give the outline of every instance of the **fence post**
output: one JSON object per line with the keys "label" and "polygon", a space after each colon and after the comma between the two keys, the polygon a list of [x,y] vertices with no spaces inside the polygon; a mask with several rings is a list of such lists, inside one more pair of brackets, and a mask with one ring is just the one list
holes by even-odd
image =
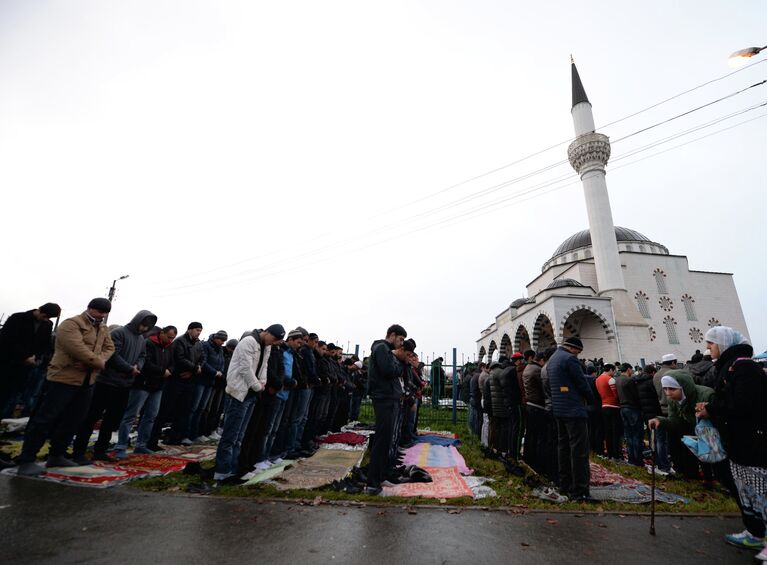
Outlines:
{"label": "fence post", "polygon": [[457,360],[457,349],[453,347],[453,361],[452,365],[453,369],[452,406],[452,423],[455,424],[457,423],[457,410],[458,388]]}

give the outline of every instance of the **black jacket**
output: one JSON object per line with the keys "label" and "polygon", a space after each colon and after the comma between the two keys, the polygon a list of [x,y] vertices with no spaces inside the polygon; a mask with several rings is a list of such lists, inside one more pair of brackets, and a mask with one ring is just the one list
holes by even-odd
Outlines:
{"label": "black jacket", "polygon": [[201,367],[203,356],[202,342],[197,339],[193,341],[187,332],[175,339],[172,345],[173,363],[173,376],[186,380],[190,379],[195,376],[198,367]]}
{"label": "black jacket", "polygon": [[616,385],[617,393],[621,409],[622,408],[633,408],[637,410],[641,410],[641,403],[635,377],[628,377],[622,374],[616,377]]}
{"label": "black jacket", "polygon": [[708,405],[707,410],[715,426],[719,429],[725,450],[732,461],[741,465],[767,468],[767,379],[767,374],[750,358],[753,354],[753,348],[747,344],[740,344],[728,348],[715,363],[719,385]]}
{"label": "black jacket", "polygon": [[643,419],[648,420],[659,416],[662,414],[659,401],[654,384],[652,375],[646,373],[642,373],[635,377],[636,386]]}
{"label": "black jacket", "polygon": [[317,372],[316,363],[316,358],[315,353],[308,345],[304,345],[299,350],[301,354],[302,372],[306,379],[309,386],[314,387],[320,384],[320,380]]}
{"label": "black jacket", "polygon": [[403,365],[393,354],[391,344],[384,340],[378,340],[372,343],[368,369],[368,376],[369,396],[374,400],[399,400],[403,392],[398,378],[402,375]]}
{"label": "black jacket", "polygon": [[283,346],[278,347],[271,347],[270,354],[267,363],[267,378],[266,387],[273,389],[273,392],[278,392],[283,389],[285,374],[283,356]]}
{"label": "black jacket", "polygon": [[172,344],[165,348],[160,345],[156,336],[146,339],[146,356],[141,372],[134,380],[133,387],[151,392],[157,391],[163,388],[165,380],[164,374],[166,369],[171,368],[172,360]]}
{"label": "black jacket", "polygon": [[506,403],[504,387],[501,377],[502,373],[507,370],[500,366],[491,370],[487,383],[490,389],[490,400],[491,408],[487,413],[496,418],[508,418],[508,413],[506,407]]}
{"label": "black jacket", "polygon": [[15,313],[8,318],[0,331],[0,365],[20,367],[24,365],[24,360],[32,356],[40,358],[49,357],[53,351],[51,337],[53,324],[49,321],[37,321],[33,316],[34,309],[26,312]]}
{"label": "black jacket", "polygon": [[696,363],[691,363],[685,367],[690,373],[695,384],[706,386],[715,389],[717,377],[716,379],[717,372],[713,362],[714,361],[704,359]]}

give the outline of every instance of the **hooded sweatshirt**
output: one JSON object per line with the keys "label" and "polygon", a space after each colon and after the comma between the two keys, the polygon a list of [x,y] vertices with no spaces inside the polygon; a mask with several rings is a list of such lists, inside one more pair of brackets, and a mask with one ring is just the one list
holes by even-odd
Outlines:
{"label": "hooded sweatshirt", "polygon": [[711,388],[695,384],[690,375],[686,370],[677,369],[666,372],[666,376],[673,377],[682,387],[684,398],[681,403],[667,398],[668,416],[659,417],[661,424],[667,426],[678,434],[692,434],[696,425],[695,406],[696,402],[707,402],[712,396],[714,392]]}
{"label": "hooded sweatshirt", "polygon": [[134,378],[132,371],[134,364],[140,371],[144,364],[146,352],[145,334],[139,333],[139,325],[144,325],[150,329],[154,327],[158,318],[148,310],[140,310],[126,326],[118,327],[111,331],[111,339],[115,346],[115,351],[106,364],[106,368],[98,375],[96,382],[120,388],[130,388],[133,384]]}
{"label": "hooded sweatshirt", "polygon": [[159,335],[152,335],[146,341],[146,356],[144,364],[140,374],[135,379],[134,384],[134,388],[145,390],[149,392],[154,392],[162,389],[165,382],[165,371],[171,368],[172,357],[171,350],[172,341],[164,346],[160,343]]}

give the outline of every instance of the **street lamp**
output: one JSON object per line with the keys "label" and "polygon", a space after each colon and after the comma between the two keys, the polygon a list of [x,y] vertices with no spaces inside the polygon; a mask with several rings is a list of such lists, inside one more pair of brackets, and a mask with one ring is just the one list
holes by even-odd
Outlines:
{"label": "street lamp", "polygon": [[119,280],[123,280],[129,277],[129,275],[126,275],[122,276],[117,279],[113,280],[113,284],[109,290],[108,297],[109,301],[111,302],[113,301],[116,290],[116,282]]}
{"label": "street lamp", "polygon": [[728,62],[731,67],[738,67],[742,66],[748,62],[748,60],[767,48],[767,46],[762,47],[751,47],[739,50],[733,53],[729,56]]}

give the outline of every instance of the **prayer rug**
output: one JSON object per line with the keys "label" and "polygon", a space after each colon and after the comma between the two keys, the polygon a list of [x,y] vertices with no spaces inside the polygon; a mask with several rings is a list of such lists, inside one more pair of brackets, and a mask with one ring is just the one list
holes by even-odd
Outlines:
{"label": "prayer rug", "polygon": [[434,435],[452,439],[458,437],[458,434],[452,432],[446,431],[434,431],[427,428],[423,428],[418,430],[418,435]]}
{"label": "prayer rug", "polygon": [[592,462],[590,465],[590,485],[595,486],[602,486],[619,484],[622,485],[632,485],[643,484],[641,481],[623,476],[617,473],[613,472],[602,466]]}
{"label": "prayer rug", "polygon": [[190,461],[187,459],[162,455],[138,454],[130,454],[127,459],[123,459],[116,463],[100,462],[93,463],[100,467],[109,469],[114,468],[140,470],[149,472],[155,475],[165,475],[174,472],[183,470]]}
{"label": "prayer rug", "polygon": [[293,460],[284,460],[281,464],[272,466],[268,469],[260,472],[244,483],[244,486],[252,485],[272,479],[283,473],[288,468],[297,462]]}
{"label": "prayer rug", "polygon": [[355,466],[361,462],[364,452],[356,451],[335,450],[320,448],[312,457],[298,461],[294,466],[273,479],[277,488],[281,490],[310,489],[321,487],[329,484],[333,481],[343,479],[351,470]]}
{"label": "prayer rug", "polygon": [[432,478],[432,483],[407,483],[395,485],[382,488],[382,496],[418,497],[442,499],[464,497],[473,497],[474,494],[457,467],[424,467]]}
{"label": "prayer rug", "polygon": [[419,443],[405,450],[405,455],[403,461],[403,465],[415,465],[422,468],[429,467],[457,467],[461,473],[467,475],[472,474],[473,470],[467,467],[464,458],[458,451],[455,446],[446,446],[434,445],[427,443]]}
{"label": "prayer rug", "polygon": [[[71,485],[101,488],[106,488],[120,485],[135,479],[153,476],[150,472],[139,469],[131,469],[115,467],[103,467],[95,465],[88,466],[51,468],[46,469],[45,473],[37,477],[28,477],[31,478]],[[16,476],[16,468],[2,470],[2,474]]]}
{"label": "prayer rug", "polygon": [[342,433],[337,433],[329,434],[319,439],[319,443],[325,443],[329,444],[338,443],[350,445],[359,445],[364,444],[368,439],[363,435],[351,432],[344,432]]}
{"label": "prayer rug", "polygon": [[2,433],[11,434],[22,432],[26,427],[29,421],[29,417],[25,417],[21,418],[8,418],[0,420],[0,430]]}
{"label": "prayer rug", "polygon": [[208,445],[176,446],[163,445],[164,450],[163,455],[172,457],[181,458],[190,461],[206,461],[215,459],[216,455],[217,447]]}
{"label": "prayer rug", "polygon": [[[596,499],[639,504],[651,502],[651,487],[638,480],[626,477],[611,471],[600,465],[590,462],[590,495]],[[656,488],[656,501],[670,504],[681,503],[685,504],[689,503],[688,499],[675,494],[666,492]]]}
{"label": "prayer rug", "polygon": [[457,438],[447,438],[443,436],[439,435],[429,434],[424,434],[418,436],[415,443],[428,443],[433,445],[446,446],[461,446],[461,440]]}

